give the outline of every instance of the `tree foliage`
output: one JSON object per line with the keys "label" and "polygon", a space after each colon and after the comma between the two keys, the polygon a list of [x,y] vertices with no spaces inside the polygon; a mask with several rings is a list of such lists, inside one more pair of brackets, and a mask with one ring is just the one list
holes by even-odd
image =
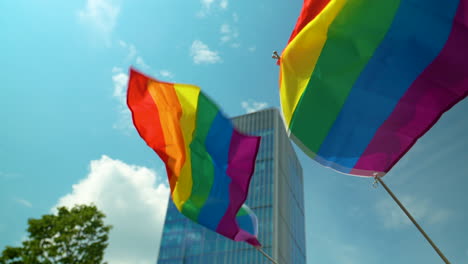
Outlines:
{"label": "tree foliage", "polygon": [[62,207],[57,208],[57,214],[44,215],[39,219],[28,219],[28,230],[29,235],[28,239],[23,242],[21,247],[11,247],[7,246],[0,257],[0,264],[53,264],[57,263],[76,264],[95,264],[102,263],[104,252],[107,246],[108,234],[111,228],[111,225],[105,225],[103,220],[105,215],[94,206],[80,205],[69,209]]}

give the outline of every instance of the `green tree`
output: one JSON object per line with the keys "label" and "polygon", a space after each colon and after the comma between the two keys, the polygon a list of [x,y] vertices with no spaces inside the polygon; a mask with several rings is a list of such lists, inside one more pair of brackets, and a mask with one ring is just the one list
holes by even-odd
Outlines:
{"label": "green tree", "polygon": [[53,264],[57,263],[70,264],[95,264],[102,263],[104,252],[107,246],[108,234],[111,228],[111,225],[105,225],[103,220],[105,215],[96,208],[96,206],[81,205],[68,209],[65,207],[59,207],[57,214],[44,215],[39,219],[28,219],[28,230],[29,236],[27,240],[23,242],[21,247],[11,247],[7,246],[0,257],[0,264]]}

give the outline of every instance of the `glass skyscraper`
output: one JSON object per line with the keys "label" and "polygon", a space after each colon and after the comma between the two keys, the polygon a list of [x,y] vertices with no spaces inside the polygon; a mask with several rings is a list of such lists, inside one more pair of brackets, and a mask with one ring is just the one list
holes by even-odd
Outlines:
{"label": "glass skyscraper", "polygon": [[[282,264],[306,264],[303,183],[302,169],[284,128],[283,122],[277,109],[272,108],[265,110],[233,118],[234,125],[242,132],[253,135],[262,136],[261,144],[257,158],[255,171],[251,181],[249,192],[246,203],[257,215],[259,224],[259,230],[258,239],[263,246],[263,250]],[[170,199],[167,211],[157,264],[253,264],[268,263],[268,260],[250,245],[243,242],[235,242],[201,226],[193,222],[178,212]]]}

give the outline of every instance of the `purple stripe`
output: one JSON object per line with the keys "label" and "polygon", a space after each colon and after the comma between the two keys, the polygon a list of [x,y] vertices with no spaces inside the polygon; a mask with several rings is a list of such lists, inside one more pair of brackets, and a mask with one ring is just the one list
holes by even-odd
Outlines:
{"label": "purple stripe", "polygon": [[261,245],[257,238],[253,235],[241,229],[234,239],[236,241],[244,241],[254,246],[255,247],[261,247]]}
{"label": "purple stripe", "polygon": [[437,57],[414,82],[401,99],[390,116],[378,130],[371,142],[357,163],[354,169],[363,170],[370,170],[378,172],[388,172],[411,147],[415,142],[435,124],[442,114],[468,95],[468,0],[461,0],[456,14],[450,36],[441,52]]}
{"label": "purple stripe", "polygon": [[234,239],[238,236],[239,233],[242,233],[242,240],[255,246],[260,245],[254,235],[249,236],[241,231],[236,221],[236,215],[242,205],[246,200],[250,182],[255,166],[255,162],[260,142],[260,137],[248,136],[242,134],[235,130],[234,131],[231,140],[228,165],[226,172],[232,180],[229,187],[229,196],[230,202],[225,214],[219,223],[216,231],[221,234]]}

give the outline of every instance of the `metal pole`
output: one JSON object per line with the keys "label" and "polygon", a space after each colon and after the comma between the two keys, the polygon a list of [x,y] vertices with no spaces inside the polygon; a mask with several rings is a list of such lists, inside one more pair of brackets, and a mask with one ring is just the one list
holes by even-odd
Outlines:
{"label": "metal pole", "polygon": [[402,204],[396,197],[383,181],[380,177],[376,177],[376,179],[385,189],[393,199],[399,206],[404,212],[407,216],[417,228],[430,244],[446,264],[451,264],[448,260],[444,255],[439,249],[416,221]]}
{"label": "metal pole", "polygon": [[279,264],[276,261],[265,252],[260,248],[262,247],[254,247],[261,253],[269,260],[274,264]]}

